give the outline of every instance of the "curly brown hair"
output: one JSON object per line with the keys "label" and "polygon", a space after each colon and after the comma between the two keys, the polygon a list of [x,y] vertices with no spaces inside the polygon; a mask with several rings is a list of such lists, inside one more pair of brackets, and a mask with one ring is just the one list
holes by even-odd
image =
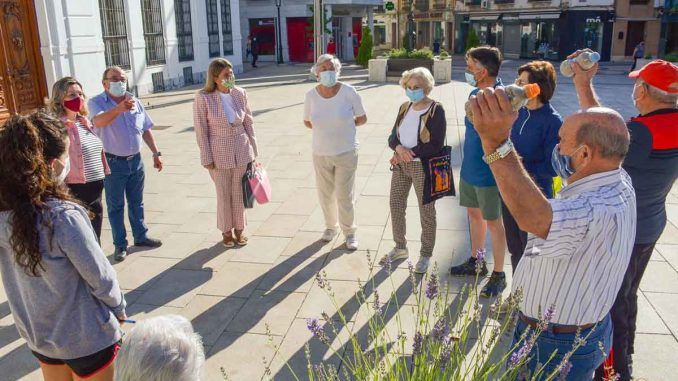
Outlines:
{"label": "curly brown hair", "polygon": [[532,61],[523,65],[518,68],[518,75],[520,75],[524,72],[528,72],[528,77],[529,83],[535,83],[539,85],[540,89],[539,100],[543,103],[549,102],[555,91],[556,87],[557,75],[553,64],[547,61]]}
{"label": "curly brown hair", "polygon": [[12,116],[0,129],[0,172],[0,210],[8,210],[12,212],[11,222],[12,234],[10,239],[16,262],[28,275],[39,276],[38,269],[44,270],[41,264],[42,256],[39,250],[40,237],[38,222],[48,228],[51,236],[54,228],[48,218],[43,218],[48,208],[47,201],[55,199],[73,201],[66,188],[62,183],[57,182],[49,164],[50,160],[61,157],[66,152],[68,135],[66,127],[60,120],[42,111],[26,115]]}

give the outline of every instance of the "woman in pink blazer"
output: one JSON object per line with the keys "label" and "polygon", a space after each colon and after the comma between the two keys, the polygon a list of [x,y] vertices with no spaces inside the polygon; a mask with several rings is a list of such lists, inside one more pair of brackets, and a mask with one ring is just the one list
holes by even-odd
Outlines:
{"label": "woman in pink blazer", "polygon": [[216,188],[217,196],[217,226],[222,232],[225,247],[243,246],[247,244],[247,238],[243,235],[246,219],[241,184],[241,180],[248,166],[257,156],[257,148],[253,125],[253,119],[245,90],[235,86],[232,64],[227,59],[217,58],[210,63],[204,88],[196,93],[193,110],[194,116],[194,127],[200,152],[201,164],[208,170]]}

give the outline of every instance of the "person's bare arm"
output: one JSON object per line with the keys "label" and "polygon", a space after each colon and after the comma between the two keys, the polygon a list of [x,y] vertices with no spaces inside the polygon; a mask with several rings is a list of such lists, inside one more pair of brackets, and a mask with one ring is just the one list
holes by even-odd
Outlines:
{"label": "person's bare arm", "polygon": [[[580,106],[583,109],[587,109],[593,107],[600,107],[601,105],[593,86],[593,77],[597,74],[598,66],[597,62],[590,70],[585,70],[580,67],[578,63],[572,61],[571,66],[574,73],[573,80]],[[584,52],[593,52],[589,49],[579,50],[567,57],[569,59],[575,58],[575,57]]]}
{"label": "person's bare arm", "polygon": [[362,116],[355,117],[355,124],[356,126],[360,126],[366,124],[367,120],[367,116],[366,115],[362,115]]}
{"label": "person's bare arm", "polygon": [[152,152],[153,154],[154,168],[158,169],[158,171],[161,171],[163,167],[162,158],[156,155],[159,151],[156,144],[152,131],[150,129],[143,132],[142,137],[144,141]]}
{"label": "person's bare arm", "polygon": [[312,129],[312,123],[310,121],[306,120],[304,120],[304,124],[307,128]]}
{"label": "person's bare arm", "polygon": [[135,103],[134,99],[130,98],[121,102],[115,107],[107,111],[101,113],[97,115],[92,118],[92,122],[96,127],[101,128],[111,125],[116,118],[121,114],[129,111],[134,107]]}
{"label": "person's bare arm", "polygon": [[[553,213],[550,205],[537,186],[527,173],[524,168],[517,153],[513,151],[507,157],[497,160],[490,165],[502,198],[521,229],[544,239],[548,236],[552,221]],[[493,89],[489,87],[470,99],[474,117],[474,127],[480,135],[485,155],[491,154],[510,137],[510,131],[517,114],[512,108],[503,88]]]}

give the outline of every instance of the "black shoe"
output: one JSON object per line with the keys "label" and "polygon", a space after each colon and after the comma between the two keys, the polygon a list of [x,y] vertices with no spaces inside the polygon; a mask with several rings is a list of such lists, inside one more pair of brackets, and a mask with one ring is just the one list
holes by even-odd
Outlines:
{"label": "black shoe", "polygon": [[124,260],[126,258],[127,254],[127,249],[125,248],[115,248],[115,250],[113,254],[114,255],[114,259],[119,262]]}
{"label": "black shoe", "polygon": [[474,276],[477,274],[483,277],[487,275],[488,271],[485,260],[483,260],[478,271],[476,258],[470,257],[467,261],[460,265],[451,267],[450,270],[450,274],[453,276]]}
{"label": "black shoe", "polygon": [[480,295],[483,297],[489,298],[494,297],[500,294],[505,289],[507,285],[505,276],[504,272],[493,272],[488,282],[484,287]]}
{"label": "black shoe", "polygon": [[135,242],[134,246],[156,248],[162,246],[162,242],[160,240],[152,238],[146,238],[146,240],[139,242]]}

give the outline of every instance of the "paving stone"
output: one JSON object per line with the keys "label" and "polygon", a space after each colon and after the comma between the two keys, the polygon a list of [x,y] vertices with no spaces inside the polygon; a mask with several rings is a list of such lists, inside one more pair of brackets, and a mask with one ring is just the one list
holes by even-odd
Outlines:
{"label": "paving stone", "polygon": [[666,262],[650,261],[644,273],[651,276],[644,276],[641,281],[640,288],[643,292],[660,292],[678,294],[678,272]]}
{"label": "paving stone", "polygon": [[246,298],[235,298],[229,297],[225,298],[217,296],[202,295],[198,295],[187,305],[181,310],[181,314],[191,320],[194,330],[200,334],[204,345],[210,346],[214,345],[227,326],[246,302]]}
{"label": "paving stone", "polygon": [[158,306],[185,307],[188,303],[213,276],[213,272],[209,270],[191,270],[169,269],[162,276],[155,284],[138,299],[138,303],[154,305]]}
{"label": "paving stone", "polygon": [[[359,284],[355,281],[340,281],[334,280],[329,282],[332,290],[324,289],[320,289],[316,284],[312,287],[297,315],[298,318],[320,318],[322,313],[324,312],[331,316],[331,320],[341,320],[337,312],[339,308],[347,321],[352,321],[359,306],[357,299],[355,298],[355,294],[359,289]],[[330,291],[334,296],[328,295]]]}
{"label": "paving stone", "polygon": [[275,214],[268,218],[265,222],[256,232],[254,235],[280,237],[293,237],[308,218],[307,216],[286,215]]}
{"label": "paving stone", "polygon": [[118,278],[121,288],[132,290],[147,290],[156,282],[161,278],[163,273],[179,261],[176,259],[148,257],[140,257],[134,261],[133,265],[128,267],[123,270],[118,272]]}
{"label": "paving stone", "polygon": [[267,237],[255,235],[249,237],[249,242],[246,246],[234,248],[230,261],[239,262],[273,263],[287,246],[290,242],[290,238],[276,237]]}
{"label": "paving stone", "polygon": [[656,329],[655,333],[669,334],[666,331],[666,325],[674,336],[678,336],[678,294],[664,293],[658,293],[648,292],[643,294],[649,300],[649,304],[639,303],[638,330],[645,333],[648,329],[641,331],[641,327],[648,325],[649,322],[645,319],[647,315],[641,317],[641,307],[647,310],[650,303],[653,313],[652,327]]}
{"label": "paving stone", "polygon": [[290,241],[286,248],[282,251],[281,255],[286,256],[291,256],[300,255],[304,257],[320,257],[332,250],[332,242],[325,242],[320,239],[322,234],[317,232],[313,232],[299,231]]}
{"label": "paving stone", "polygon": [[315,280],[315,275],[323,266],[326,260],[326,255],[320,256],[306,256],[298,254],[294,256],[280,256],[263,277],[263,280],[258,284],[257,289],[268,291],[308,292]]}
{"label": "paving stone", "polygon": [[635,344],[635,353],[633,356],[633,377],[638,380],[657,381],[672,381],[678,373],[678,362],[675,361],[675,354],[678,353],[678,343],[674,336],[668,335],[644,334],[637,334]]}
{"label": "paving stone", "polygon": [[271,268],[269,264],[250,263],[234,262],[229,262],[224,266],[200,289],[200,294],[216,296],[245,298],[249,297]]}
{"label": "paving stone", "polygon": [[240,333],[224,332],[207,354],[205,380],[224,380],[221,369],[222,367],[229,380],[236,381],[243,381],[260,380],[264,375],[265,369],[270,363],[276,351],[275,346],[280,344],[281,337],[272,337],[272,341],[265,335],[246,333]]}
{"label": "paving stone", "polygon": [[306,295],[303,293],[293,293],[281,291],[269,291],[257,290],[252,294],[243,307],[227,327],[227,332],[244,332],[264,334],[267,333],[267,327],[273,335],[284,335],[289,328]]}

